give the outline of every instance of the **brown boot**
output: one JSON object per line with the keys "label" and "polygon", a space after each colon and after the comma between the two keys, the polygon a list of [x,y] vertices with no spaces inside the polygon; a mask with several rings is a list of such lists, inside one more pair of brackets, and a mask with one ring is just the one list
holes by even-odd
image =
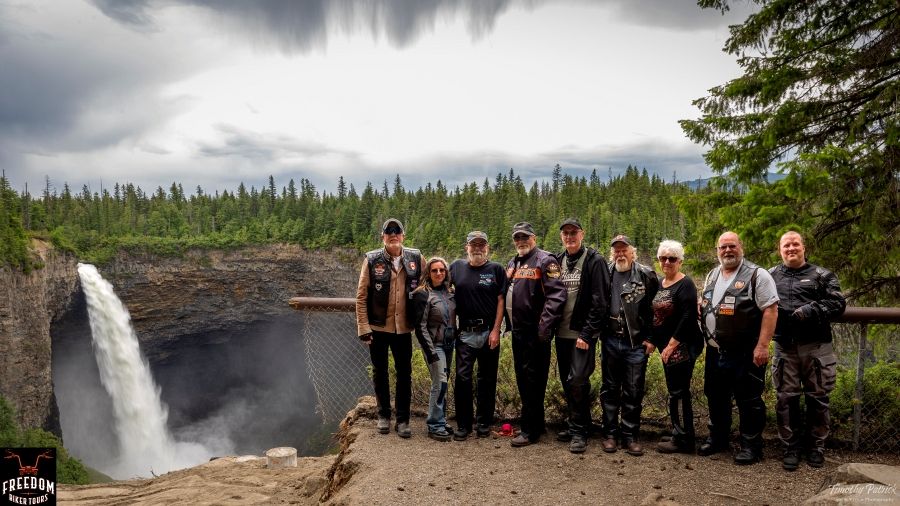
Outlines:
{"label": "brown boot", "polygon": [[604,452],[609,453],[615,453],[617,450],[617,443],[615,438],[610,437],[605,439],[602,443],[602,448]]}
{"label": "brown boot", "polygon": [[636,456],[643,456],[643,451],[642,446],[637,441],[631,440],[623,443],[623,448],[629,455]]}

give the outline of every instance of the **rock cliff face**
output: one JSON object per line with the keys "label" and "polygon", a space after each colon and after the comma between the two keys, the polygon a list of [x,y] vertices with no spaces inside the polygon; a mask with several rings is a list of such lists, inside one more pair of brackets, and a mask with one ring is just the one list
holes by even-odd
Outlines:
{"label": "rock cliff face", "polygon": [[[177,348],[180,337],[238,328],[257,322],[271,321],[294,311],[287,304],[288,298],[297,296],[347,297],[352,295],[356,280],[358,255],[352,252],[334,251],[330,253],[310,252],[293,245],[271,245],[228,251],[193,251],[180,258],[124,253],[99,269],[129,309],[142,349],[151,361],[163,359]],[[51,377],[51,329],[55,322],[72,319],[72,311],[84,312],[75,259],[41,243],[34,246],[46,266],[27,274],[6,269],[0,270],[0,393],[13,403],[22,426],[39,426],[59,434],[59,424]]]}
{"label": "rock cliff face", "polygon": [[77,286],[76,261],[72,256],[58,253],[43,242],[35,241],[33,247],[35,254],[40,256],[45,266],[27,274],[6,268],[0,270],[0,393],[15,407],[20,425],[28,427],[39,427],[60,434],[58,412],[53,395],[51,372],[51,323],[61,318],[68,309]]}
{"label": "rock cliff face", "polygon": [[230,251],[194,251],[179,259],[129,254],[122,254],[112,263],[100,268],[101,274],[114,285],[116,293],[128,308],[143,351],[151,361],[162,359],[176,347],[181,336],[194,335],[229,329],[233,330],[254,322],[268,321],[295,311],[286,304],[289,298],[297,296],[348,297],[353,295],[358,274],[356,266],[358,254],[338,251],[329,254],[307,251],[295,245],[271,245]]}

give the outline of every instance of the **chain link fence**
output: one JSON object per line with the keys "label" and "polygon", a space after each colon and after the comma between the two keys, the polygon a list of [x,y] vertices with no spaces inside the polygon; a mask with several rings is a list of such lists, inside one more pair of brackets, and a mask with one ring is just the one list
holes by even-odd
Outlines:
{"label": "chain link fence", "polygon": [[[900,454],[900,360],[900,326],[894,324],[876,325],[842,323],[833,325],[834,347],[838,359],[836,386],[831,396],[832,430],[829,444],[868,451]],[[317,409],[326,422],[339,420],[355,405],[359,396],[373,394],[368,350],[357,338],[352,299],[306,299],[301,303],[294,299],[292,305],[303,312],[303,335],[306,342],[308,369],[316,391]],[[659,354],[655,352],[649,361],[642,419],[646,430],[669,431],[668,395]],[[502,338],[497,390],[497,415],[500,420],[512,420],[519,415],[521,405],[516,386],[510,338]],[[554,350],[546,396],[548,422],[563,422],[566,411]],[[427,406],[430,388],[430,377],[421,352],[415,350],[413,357],[413,406],[424,410]],[[705,434],[708,411],[703,389],[703,355],[696,362],[692,383],[696,434]],[[775,436],[775,392],[768,371],[764,396],[767,408],[768,430]],[[601,375],[598,356],[597,369],[591,379],[594,400],[592,412],[595,420],[600,420],[600,407],[596,397],[599,391]],[[453,377],[448,395],[448,417],[453,417]]]}

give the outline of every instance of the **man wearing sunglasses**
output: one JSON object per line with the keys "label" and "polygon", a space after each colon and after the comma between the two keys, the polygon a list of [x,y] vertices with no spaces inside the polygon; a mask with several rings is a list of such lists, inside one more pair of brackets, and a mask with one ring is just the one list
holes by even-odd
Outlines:
{"label": "man wearing sunglasses", "polygon": [[705,362],[704,391],[708,400],[709,412],[709,436],[698,450],[698,455],[709,455],[729,449],[732,415],[732,396],[735,400],[739,413],[740,450],[734,457],[735,464],[746,465],[755,463],[762,459],[762,434],[766,418],[766,407],[762,398],[769,347],[776,325],[779,298],[774,281],[769,272],[744,259],[741,240],[735,232],[724,232],[717,241],[717,254],[720,265],[708,273],[701,297],[701,326],[708,344]]}
{"label": "man wearing sunglasses", "polygon": [[609,300],[609,274],[604,257],[594,249],[583,245],[584,231],[579,221],[573,217],[562,222],[559,234],[565,250],[556,256],[561,268],[561,278],[567,290],[567,298],[556,335],[555,345],[560,378],[569,410],[568,427],[557,435],[557,440],[570,443],[569,450],[573,453],[583,453],[586,449],[589,432],[592,425],[590,410],[590,377],[595,368],[596,341],[599,333],[606,324]]}
{"label": "man wearing sunglasses", "polygon": [[395,398],[396,422],[395,429],[400,437],[409,438],[411,434],[409,423],[411,396],[411,372],[412,346],[411,333],[414,321],[413,304],[409,303],[410,296],[417,286],[423,266],[423,261],[419,250],[403,247],[402,243],[405,237],[403,224],[393,217],[383,223],[381,235],[384,247],[367,253],[361,269],[356,298],[356,312],[359,338],[369,349],[373,370],[373,380],[378,409],[377,430],[382,434],[388,434],[390,430],[391,409],[388,370],[388,350],[393,354],[397,378]]}
{"label": "man wearing sunglasses", "polygon": [[512,346],[517,385],[522,403],[520,423],[522,431],[510,442],[513,447],[527,446],[538,441],[545,428],[545,417],[544,402],[551,355],[550,340],[552,332],[558,324],[566,298],[566,289],[560,278],[561,272],[557,259],[549,253],[536,247],[535,231],[529,222],[519,222],[513,227],[512,236],[517,254],[507,264],[507,275],[509,282],[506,298],[506,310],[508,325],[512,332]]}

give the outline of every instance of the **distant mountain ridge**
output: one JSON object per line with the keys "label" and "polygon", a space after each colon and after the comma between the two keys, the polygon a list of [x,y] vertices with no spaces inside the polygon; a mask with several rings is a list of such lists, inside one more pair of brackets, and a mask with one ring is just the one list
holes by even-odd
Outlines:
{"label": "distant mountain ridge", "polygon": [[[680,182],[693,190],[703,189],[707,187],[709,183],[713,178],[700,178],[692,180]],[[786,174],[767,172],[766,177],[767,181],[772,182],[776,182],[785,178]]]}

